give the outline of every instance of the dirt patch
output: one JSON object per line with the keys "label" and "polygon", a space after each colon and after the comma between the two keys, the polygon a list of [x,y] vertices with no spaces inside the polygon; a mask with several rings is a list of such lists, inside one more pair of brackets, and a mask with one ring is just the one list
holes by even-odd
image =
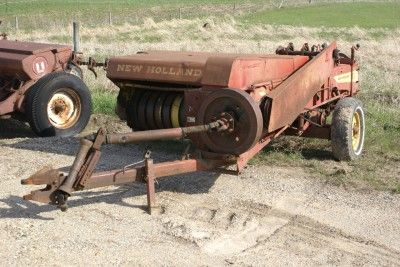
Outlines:
{"label": "dirt patch", "polygon": [[130,132],[131,130],[125,123],[115,116],[106,115],[102,114],[95,114],[93,115],[92,115],[90,120],[87,126],[81,135],[88,134],[94,132],[95,132],[101,127],[103,128],[109,133]]}

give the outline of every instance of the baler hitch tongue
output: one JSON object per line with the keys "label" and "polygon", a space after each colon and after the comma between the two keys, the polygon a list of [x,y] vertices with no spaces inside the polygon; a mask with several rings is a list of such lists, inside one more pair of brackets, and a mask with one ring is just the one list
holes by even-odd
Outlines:
{"label": "baler hitch tongue", "polygon": [[64,174],[58,170],[48,166],[47,166],[26,179],[22,179],[21,182],[22,185],[47,185],[44,189],[32,191],[31,193],[22,197],[26,200],[30,200],[44,203],[48,204],[54,202],[50,197],[53,192],[61,185],[65,178]]}
{"label": "baler hitch tongue", "polygon": [[[184,138],[188,134],[212,131],[229,131],[233,129],[233,122],[229,114],[221,114],[221,119],[202,125],[187,127],[134,132],[123,134],[106,134],[104,129],[100,128],[96,135],[91,135],[81,139],[80,148],[68,175],[66,176],[58,170],[48,167],[43,168],[28,178],[20,181],[24,185],[46,185],[46,187],[40,190],[36,190],[25,196],[24,199],[28,200],[57,205],[63,211],[67,211],[67,200],[73,191],[84,190],[87,183],[91,183],[91,188],[111,185],[113,183],[103,184],[96,184],[95,178],[91,180],[93,172],[100,158],[101,153],[100,150],[102,144],[117,144],[170,139],[171,140]],[[151,160],[148,155],[143,161],[144,164],[135,168],[139,169],[146,167],[147,165],[146,161]],[[125,168],[119,171],[125,174]],[[137,177],[132,177],[132,181],[137,180]]]}

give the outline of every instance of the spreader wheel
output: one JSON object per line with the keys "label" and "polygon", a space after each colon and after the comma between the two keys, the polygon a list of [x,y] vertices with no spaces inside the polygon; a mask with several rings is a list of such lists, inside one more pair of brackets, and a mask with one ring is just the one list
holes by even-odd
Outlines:
{"label": "spreader wheel", "polygon": [[202,141],[209,150],[216,153],[224,153],[228,154],[239,155],[245,152],[254,146],[259,140],[261,136],[263,127],[263,120],[261,110],[255,101],[251,98],[249,94],[241,90],[233,89],[221,89],[210,93],[202,104],[198,113],[198,120],[199,124],[207,124],[220,118],[224,114],[228,114],[229,117],[233,118],[233,129],[219,132],[215,131],[200,134]]}
{"label": "spreader wheel", "polygon": [[332,151],[335,158],[342,161],[349,161],[360,157],[364,146],[365,130],[365,118],[362,105],[360,101],[351,97],[347,97],[338,102],[333,113],[331,131]]}
{"label": "spreader wheel", "polygon": [[37,135],[42,136],[72,136],[82,131],[88,123],[91,113],[92,104],[89,90],[82,80],[74,75],[63,72],[57,72],[46,75],[30,88],[26,96],[26,101],[25,112],[29,120],[30,126]]}

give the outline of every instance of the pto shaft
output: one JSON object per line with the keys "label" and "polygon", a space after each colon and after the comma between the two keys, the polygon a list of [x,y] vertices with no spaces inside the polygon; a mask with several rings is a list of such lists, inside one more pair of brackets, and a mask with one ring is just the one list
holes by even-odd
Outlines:
{"label": "pto shaft", "polygon": [[[62,195],[63,199],[67,198],[63,195],[67,194],[69,196],[74,189],[74,185],[79,184],[82,178],[79,174],[83,166],[84,166],[90,163],[86,160],[91,160],[90,153],[92,146],[101,146],[101,143],[112,144],[131,143],[145,141],[181,139],[187,135],[193,133],[206,132],[214,129],[218,131],[222,131],[228,129],[227,123],[222,120],[209,123],[210,124],[189,127],[155,130],[135,132],[123,134],[108,134],[98,145],[99,135],[97,135],[92,142],[86,138],[82,138],[80,149],[72,166],[70,173],[57,190],[56,195]],[[92,164],[93,169],[96,164]],[[97,159],[95,163],[97,163]]]}
{"label": "pto shaft", "polygon": [[114,144],[131,143],[147,141],[164,140],[169,140],[182,139],[187,135],[193,133],[206,132],[213,129],[218,128],[222,128],[226,127],[224,122],[220,121],[216,121],[205,125],[194,126],[190,127],[176,128],[155,130],[141,131],[129,133],[119,134],[110,134],[106,136],[106,144]]}

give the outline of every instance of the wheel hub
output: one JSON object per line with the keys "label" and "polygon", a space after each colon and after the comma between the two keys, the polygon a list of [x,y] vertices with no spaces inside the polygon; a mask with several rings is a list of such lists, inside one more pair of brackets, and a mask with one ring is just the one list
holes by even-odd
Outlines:
{"label": "wheel hub", "polygon": [[62,129],[71,127],[78,120],[81,108],[81,104],[78,95],[73,91],[69,89],[63,89],[53,95],[49,101],[47,107],[47,112],[48,118],[51,124],[56,127]]}

